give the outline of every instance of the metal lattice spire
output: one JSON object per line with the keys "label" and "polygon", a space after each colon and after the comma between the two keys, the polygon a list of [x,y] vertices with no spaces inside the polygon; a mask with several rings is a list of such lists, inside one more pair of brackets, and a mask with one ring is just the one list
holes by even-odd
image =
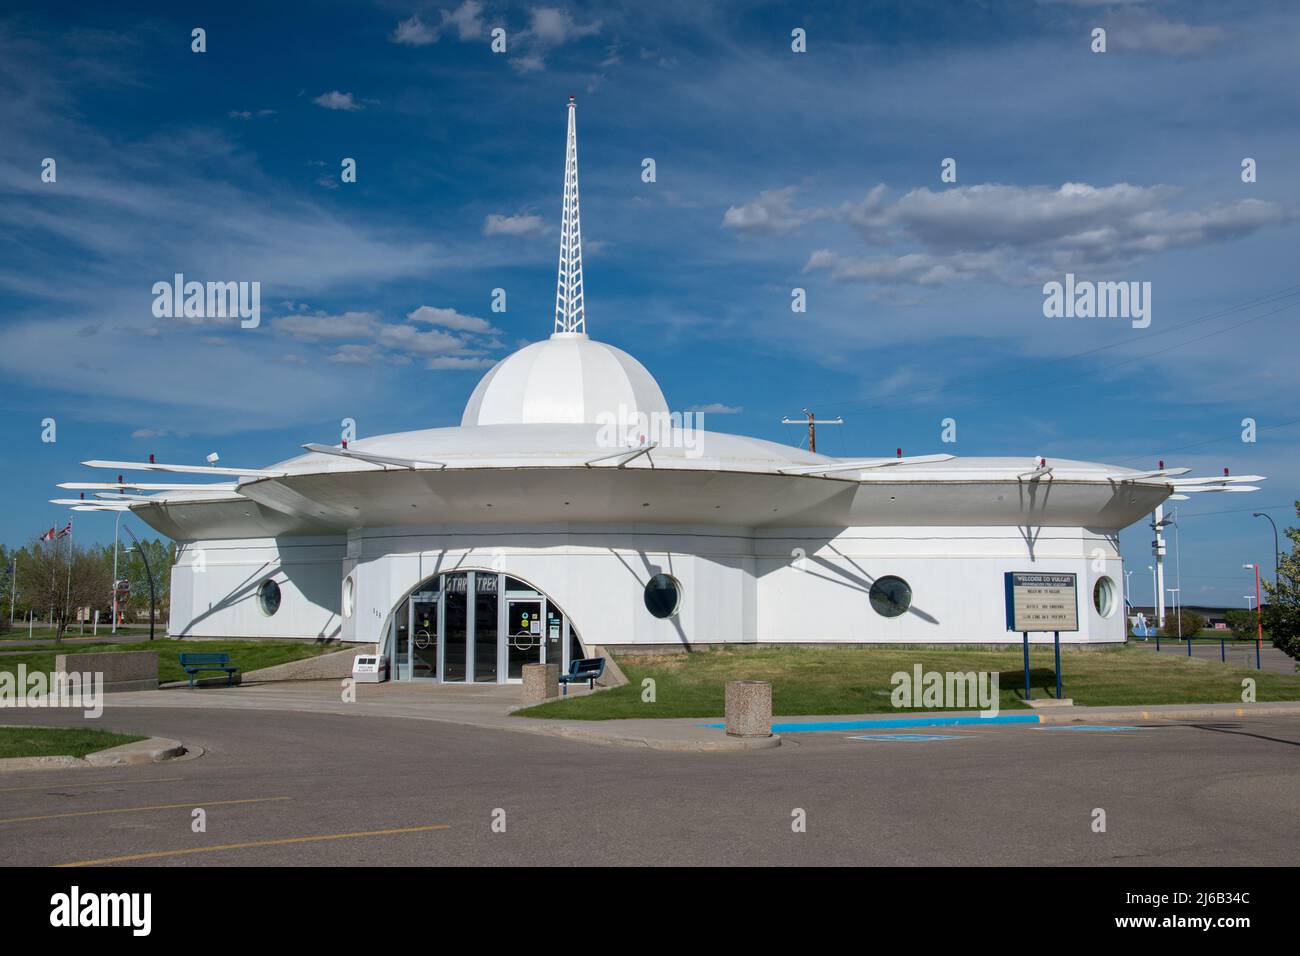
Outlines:
{"label": "metal lattice spire", "polygon": [[554,333],[585,333],[585,313],[584,306],[576,133],[576,100],[570,95],[568,105],[568,115],[562,227],[559,259]]}

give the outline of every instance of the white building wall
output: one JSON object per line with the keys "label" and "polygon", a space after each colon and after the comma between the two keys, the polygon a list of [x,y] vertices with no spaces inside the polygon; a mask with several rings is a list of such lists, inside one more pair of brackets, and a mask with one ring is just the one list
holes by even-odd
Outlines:
{"label": "white building wall", "polygon": [[[183,544],[172,572],[170,633],[177,636],[288,638],[338,638],[341,632],[340,599],[341,569],[345,551],[344,538],[309,538],[210,540]],[[256,596],[259,585],[268,578],[277,582],[281,590],[281,607],[274,616],[265,615]]]}
{"label": "white building wall", "polygon": [[[1123,642],[1127,636],[1122,598],[1122,565],[1115,537],[1075,528],[1032,528],[1032,547],[1024,528],[905,528],[847,528],[829,537],[817,530],[764,532],[758,541],[759,642],[803,643],[836,642],[952,644],[1020,641],[1019,635],[1005,630],[1004,572],[1067,572],[1077,574],[1079,632],[1061,634],[1065,643]],[[905,579],[913,591],[910,612],[890,619],[872,609],[868,597],[872,581],[889,574]],[[1104,575],[1114,581],[1117,608],[1104,620],[1093,606],[1093,584]],[[1052,634],[1031,634],[1031,642],[1052,641]]]}
{"label": "white building wall", "polygon": [[[748,643],[891,643],[956,644],[1019,641],[1005,630],[1003,575],[1006,571],[1072,572],[1078,576],[1080,632],[1061,636],[1070,643],[1122,642],[1125,638],[1121,564],[1115,536],[1078,529],[1033,529],[1032,548],[1022,528],[959,528],[752,529],[711,527],[539,525],[515,528],[459,526],[363,529],[344,538],[316,538],[197,542],[184,547],[172,580],[172,633],[202,636],[333,637],[365,643],[383,640],[392,611],[418,583],[440,572],[470,569],[501,570],[539,588],[566,613],[587,645],[679,647],[689,644]],[[913,609],[896,619],[879,616],[867,600],[872,580],[889,573],[904,578],[913,590]],[[645,581],[660,571],[680,580],[684,596],[678,616],[656,620],[643,606]],[[1118,607],[1104,620],[1092,606],[1092,587],[1102,574],[1114,580]],[[270,576],[282,586],[281,611],[269,618],[256,600],[257,585]],[[353,614],[342,617],[342,586],[348,574],[355,580]]]}

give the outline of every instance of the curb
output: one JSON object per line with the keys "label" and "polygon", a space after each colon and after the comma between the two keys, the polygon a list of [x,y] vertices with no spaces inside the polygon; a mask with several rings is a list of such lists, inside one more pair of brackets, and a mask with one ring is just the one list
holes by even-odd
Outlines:
{"label": "curb", "polygon": [[1138,707],[1122,710],[1110,710],[1100,714],[1090,714],[1088,707],[1062,708],[1062,714],[1044,713],[1038,715],[1042,724],[1057,724],[1088,721],[1100,723],[1166,719],[1197,720],[1231,717],[1239,717],[1300,716],[1300,704],[1271,706],[1266,703],[1234,707],[1227,709],[1220,705],[1216,710],[1209,706],[1180,708],[1176,710],[1161,710]]}
{"label": "curb", "polygon": [[0,758],[0,772],[51,769],[66,769],[82,767],[108,767],[154,763],[177,758],[185,754],[187,750],[180,741],[167,738],[153,737],[87,754],[83,759],[69,755],[55,755],[31,757]]}
{"label": "curb", "polygon": [[[1263,702],[1245,706],[1223,705],[1152,705],[1129,708],[1108,708],[1098,711],[1086,706],[1061,707],[1058,712],[1002,714],[992,717],[955,713],[941,715],[898,718],[887,716],[876,718],[868,717],[840,720],[813,720],[802,722],[773,722],[772,729],[783,733],[822,732],[890,728],[961,726],[987,726],[1003,724],[1040,725],[1079,723],[1123,723],[1138,720],[1195,720],[1277,716],[1281,717],[1300,716],[1300,704]],[[713,729],[724,728],[724,723],[698,725]]]}

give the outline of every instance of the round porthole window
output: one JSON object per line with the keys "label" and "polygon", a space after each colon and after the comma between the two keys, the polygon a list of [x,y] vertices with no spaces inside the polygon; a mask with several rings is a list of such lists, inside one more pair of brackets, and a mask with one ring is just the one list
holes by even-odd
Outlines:
{"label": "round porthole window", "polygon": [[1104,618],[1108,618],[1114,613],[1116,606],[1116,587],[1114,581],[1109,577],[1103,576],[1095,582],[1093,594],[1094,606],[1099,614]]}
{"label": "round porthole window", "polygon": [[869,594],[870,604],[875,611],[885,617],[895,617],[907,612],[912,601],[912,590],[906,581],[896,576],[884,576],[879,578],[872,584]]}
{"label": "round porthole window", "polygon": [[275,581],[267,579],[259,587],[257,593],[258,602],[262,612],[268,616],[273,616],[279,609],[281,602],[281,589]]}
{"label": "round porthole window", "polygon": [[654,617],[664,619],[676,614],[680,606],[682,590],[679,582],[673,576],[661,573],[654,576],[647,582],[644,592],[645,607]]}
{"label": "round porthole window", "polygon": [[353,577],[350,576],[345,579],[343,586],[342,599],[342,613],[345,618],[349,618],[353,615],[354,602],[355,582]]}

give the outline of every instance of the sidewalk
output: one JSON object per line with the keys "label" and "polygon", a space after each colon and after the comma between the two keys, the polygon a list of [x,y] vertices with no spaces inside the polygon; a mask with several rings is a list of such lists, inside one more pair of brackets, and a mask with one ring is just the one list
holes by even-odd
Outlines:
{"label": "sidewalk", "polygon": [[[157,708],[182,707],[284,711],[423,720],[523,733],[543,733],[596,743],[679,751],[742,751],[780,746],[782,734],[857,729],[851,723],[884,729],[901,726],[940,726],[983,722],[977,712],[905,712],[880,714],[774,717],[775,736],[764,738],[737,738],[725,736],[720,718],[638,719],[596,721],[574,720],[545,720],[511,716],[509,712],[520,704],[520,685],[454,685],[389,683],[357,686],[358,698],[355,703],[342,702],[338,682],[332,681],[299,681],[226,688],[170,689],[110,694],[105,699],[106,710],[129,707]],[[1245,704],[1207,704],[1095,707],[1077,706],[1037,711],[1006,711],[987,723],[1053,724],[1183,720],[1217,720],[1272,716],[1300,716],[1300,702]]]}

